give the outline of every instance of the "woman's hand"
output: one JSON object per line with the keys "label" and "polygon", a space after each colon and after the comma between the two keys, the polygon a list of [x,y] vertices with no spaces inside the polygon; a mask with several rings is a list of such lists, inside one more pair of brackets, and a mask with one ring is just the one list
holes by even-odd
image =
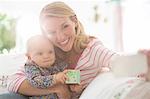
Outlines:
{"label": "woman's hand", "polygon": [[150,81],[150,49],[148,50],[149,49],[145,49],[143,50],[139,50],[139,53],[141,53],[145,55],[146,55],[147,59],[148,69],[147,73],[144,75],[147,81]]}
{"label": "woman's hand", "polygon": [[59,98],[60,99],[71,99],[71,94],[67,85],[63,84],[59,84],[54,86],[56,87],[56,92]]}
{"label": "woman's hand", "polygon": [[80,84],[70,85],[70,87],[69,85],[70,89],[72,92],[81,93],[83,89],[83,84],[82,83]]}

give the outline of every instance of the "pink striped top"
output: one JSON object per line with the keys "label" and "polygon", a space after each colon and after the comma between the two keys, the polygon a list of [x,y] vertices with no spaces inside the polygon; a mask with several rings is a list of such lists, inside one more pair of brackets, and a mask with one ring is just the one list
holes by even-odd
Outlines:
{"label": "pink striped top", "polygon": [[[104,69],[102,68],[109,68],[109,64],[112,57],[116,55],[116,53],[111,51],[112,50],[107,49],[102,43],[102,42],[97,39],[95,39],[91,41],[81,55],[81,56],[78,61],[77,65],[75,69],[81,71],[81,81],[84,85],[85,88],[97,75],[99,73]],[[12,76],[9,82],[8,86],[8,90],[12,92],[17,92],[18,89],[23,80],[27,79],[26,78],[23,66],[21,69],[19,69],[17,73]]]}
{"label": "pink striped top", "polygon": [[109,64],[112,57],[116,55],[116,53],[108,49],[104,46],[100,40],[96,39],[95,39],[91,41],[88,46],[83,52],[80,58],[79,59],[79,60],[75,69],[76,69],[81,71],[81,81],[83,84],[85,88],[95,77],[96,77],[98,73],[102,72],[104,68],[105,69],[108,68],[109,70]]}

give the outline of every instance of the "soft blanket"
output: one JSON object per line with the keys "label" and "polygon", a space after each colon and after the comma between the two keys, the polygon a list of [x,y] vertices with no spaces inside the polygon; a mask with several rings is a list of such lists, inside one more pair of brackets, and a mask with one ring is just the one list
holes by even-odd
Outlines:
{"label": "soft blanket", "polygon": [[[81,96],[80,99],[131,99],[131,97],[132,95],[132,97],[136,96],[136,92],[135,92],[139,85],[141,85],[142,82],[146,82],[144,80],[134,77],[121,77],[119,78],[114,76],[113,73],[109,72],[101,74],[99,74],[96,78],[96,79],[92,81],[88,87],[87,87]],[[145,98],[146,97],[142,98],[138,98],[139,99],[150,99],[150,98]],[[132,98],[133,99],[138,99],[136,98]],[[150,85],[149,88],[150,90]],[[145,93],[147,92],[142,92]]]}

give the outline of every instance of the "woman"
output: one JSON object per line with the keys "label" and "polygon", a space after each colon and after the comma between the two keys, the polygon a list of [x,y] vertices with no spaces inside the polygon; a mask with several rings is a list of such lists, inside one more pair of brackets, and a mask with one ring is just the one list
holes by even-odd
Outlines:
{"label": "woman", "polygon": [[[70,90],[74,93],[78,94],[77,97],[79,97],[79,96],[82,92],[95,77],[104,70],[108,70],[110,69],[109,64],[112,58],[113,59],[117,55],[116,53],[111,51],[104,46],[101,41],[100,41],[94,37],[89,36],[85,33],[81,23],[80,22],[77,17],[73,10],[68,6],[62,2],[54,2],[45,6],[42,10],[40,14],[40,20],[41,28],[43,32],[44,35],[52,41],[55,46],[56,54],[57,55],[57,59],[62,60],[68,63],[69,65],[68,69],[69,68],[76,69],[81,71],[81,84],[79,85],[74,85],[70,86]],[[38,89],[31,86],[26,79],[23,69],[22,69],[16,73],[13,77],[8,86],[8,90],[11,92],[19,93],[25,95],[43,95],[48,94],[52,92],[56,92],[67,96],[67,91],[69,94],[69,90],[63,85],[58,86],[54,86],[53,88],[45,89]],[[56,90],[56,88],[54,87],[60,87],[60,90]]]}

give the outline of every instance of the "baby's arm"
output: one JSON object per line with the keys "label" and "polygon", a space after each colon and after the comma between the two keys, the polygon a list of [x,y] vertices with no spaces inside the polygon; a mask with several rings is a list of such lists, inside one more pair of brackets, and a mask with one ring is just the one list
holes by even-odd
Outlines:
{"label": "baby's arm", "polygon": [[47,88],[52,86],[53,84],[54,86],[54,79],[53,81],[54,76],[53,75],[43,76],[42,76],[40,71],[39,68],[38,68],[34,66],[29,65],[31,66],[29,66],[25,65],[25,70],[27,78],[30,84],[34,86],[34,87],[41,88]]}
{"label": "baby's arm", "polygon": [[66,79],[67,79],[66,72],[67,74],[67,70],[64,69],[66,69],[68,65],[64,62],[60,62],[58,63],[59,62],[55,63],[56,64],[52,67],[54,68],[51,68],[50,73],[51,71],[54,75],[53,74],[54,78],[54,82],[56,83],[60,83],[64,84]]}
{"label": "baby's arm", "polygon": [[42,76],[40,71],[39,68],[35,67],[37,66],[33,66],[29,65],[31,66],[25,65],[25,70],[27,77],[28,80],[31,84],[32,85],[35,87],[40,88],[47,88],[52,86],[56,84],[64,84],[66,79],[67,79],[66,74],[67,70],[62,71],[64,72],[59,72],[53,75],[43,76]]}

